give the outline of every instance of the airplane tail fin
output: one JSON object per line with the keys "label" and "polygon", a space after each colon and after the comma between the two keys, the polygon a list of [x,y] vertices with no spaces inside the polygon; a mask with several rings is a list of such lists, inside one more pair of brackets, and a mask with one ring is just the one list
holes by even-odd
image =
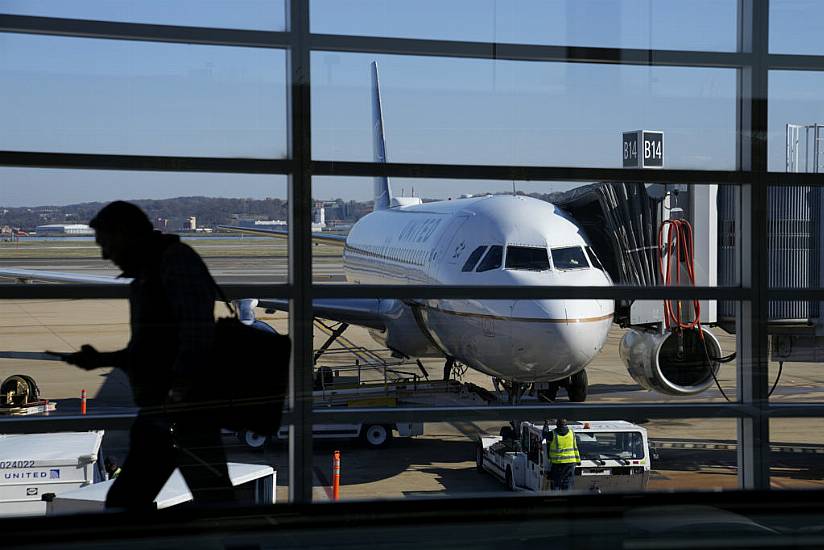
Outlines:
{"label": "airplane tail fin", "polygon": [[[372,121],[373,139],[374,161],[377,163],[386,163],[386,149],[384,135],[383,117],[380,93],[377,63],[373,61],[371,66],[372,70]],[[374,178],[373,190],[374,194],[374,205],[373,210],[380,210],[390,208],[392,197],[391,186],[388,177],[384,176],[378,176]]]}

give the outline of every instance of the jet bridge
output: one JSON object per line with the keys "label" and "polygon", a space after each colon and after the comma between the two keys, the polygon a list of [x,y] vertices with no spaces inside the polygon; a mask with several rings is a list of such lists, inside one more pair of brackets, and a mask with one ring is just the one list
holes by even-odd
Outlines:
{"label": "jet bridge", "polygon": [[[587,233],[597,254],[615,283],[630,286],[686,285],[711,286],[716,284],[717,232],[715,210],[706,206],[715,204],[718,186],[708,185],[687,189],[679,186],[633,183],[597,183],[569,191],[553,198],[554,204],[570,213]],[[618,350],[631,376],[643,387],[672,395],[693,395],[703,391],[713,384],[723,355],[719,342],[705,326],[716,322],[714,303],[671,302],[659,300],[624,300],[615,302],[615,322],[628,329]],[[686,258],[676,250],[689,250]],[[674,235],[681,241],[672,241]]]}
{"label": "jet bridge", "polygon": [[[654,197],[649,194],[645,185],[636,183],[595,183],[574,189],[553,198],[553,203],[570,214],[583,227],[591,241],[596,253],[615,284],[625,285],[652,286],[660,284],[657,253],[658,229],[661,225],[663,197]],[[648,322],[661,322],[661,313],[650,312],[643,318],[632,314],[632,302],[620,300],[616,305],[616,322],[623,326]]]}

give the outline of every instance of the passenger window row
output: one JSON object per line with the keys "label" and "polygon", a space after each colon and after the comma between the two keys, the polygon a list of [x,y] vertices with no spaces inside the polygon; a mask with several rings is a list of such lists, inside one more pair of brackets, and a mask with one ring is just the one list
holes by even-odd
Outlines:
{"label": "passenger window row", "polygon": [[364,256],[390,260],[413,265],[423,266],[427,258],[427,254],[425,250],[418,250],[405,248],[391,247],[388,250],[381,246],[369,245],[365,245],[355,246],[347,244],[345,248],[348,253],[356,254]]}

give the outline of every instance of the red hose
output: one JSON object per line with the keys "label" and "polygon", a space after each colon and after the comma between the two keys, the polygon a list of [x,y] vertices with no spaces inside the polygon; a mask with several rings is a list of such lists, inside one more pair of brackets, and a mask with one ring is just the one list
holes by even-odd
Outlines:
{"label": "red hose", "polygon": [[[673,280],[672,273],[675,269],[675,286],[681,286],[681,264],[684,263],[689,284],[695,286],[694,244],[692,226],[685,220],[665,220],[659,229],[658,238],[658,250],[659,268],[663,286],[673,286]],[[700,323],[700,300],[692,300],[692,305],[694,312],[694,319],[690,322],[683,322],[683,305],[681,300],[664,300],[664,321],[667,329],[698,329],[700,337],[703,341],[703,334]],[[664,241],[664,230],[668,226],[666,247]],[[664,250],[667,250],[666,261],[664,259]]]}

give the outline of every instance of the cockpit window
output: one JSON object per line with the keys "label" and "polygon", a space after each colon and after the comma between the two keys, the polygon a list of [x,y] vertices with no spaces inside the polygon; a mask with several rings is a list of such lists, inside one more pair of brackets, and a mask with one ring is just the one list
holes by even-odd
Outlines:
{"label": "cockpit window", "polygon": [[546,248],[527,247],[515,246],[507,246],[506,265],[506,269],[537,271],[545,271],[550,269],[548,253]]}
{"label": "cockpit window", "polygon": [[478,266],[475,272],[482,272],[490,270],[497,269],[501,267],[503,252],[503,247],[495,245],[496,246],[491,246],[488,252]]}
{"label": "cockpit window", "polygon": [[568,247],[552,249],[552,259],[555,268],[559,270],[566,270],[588,268],[589,266],[582,248],[578,246],[573,247]]}
{"label": "cockpit window", "polygon": [[606,271],[600,261],[591,247],[587,246],[585,249],[588,257],[592,266],[602,271]]}
{"label": "cockpit window", "polygon": [[480,258],[483,254],[487,247],[485,246],[479,246],[471,253],[464,265],[462,269],[463,272],[469,272],[473,271]]}

